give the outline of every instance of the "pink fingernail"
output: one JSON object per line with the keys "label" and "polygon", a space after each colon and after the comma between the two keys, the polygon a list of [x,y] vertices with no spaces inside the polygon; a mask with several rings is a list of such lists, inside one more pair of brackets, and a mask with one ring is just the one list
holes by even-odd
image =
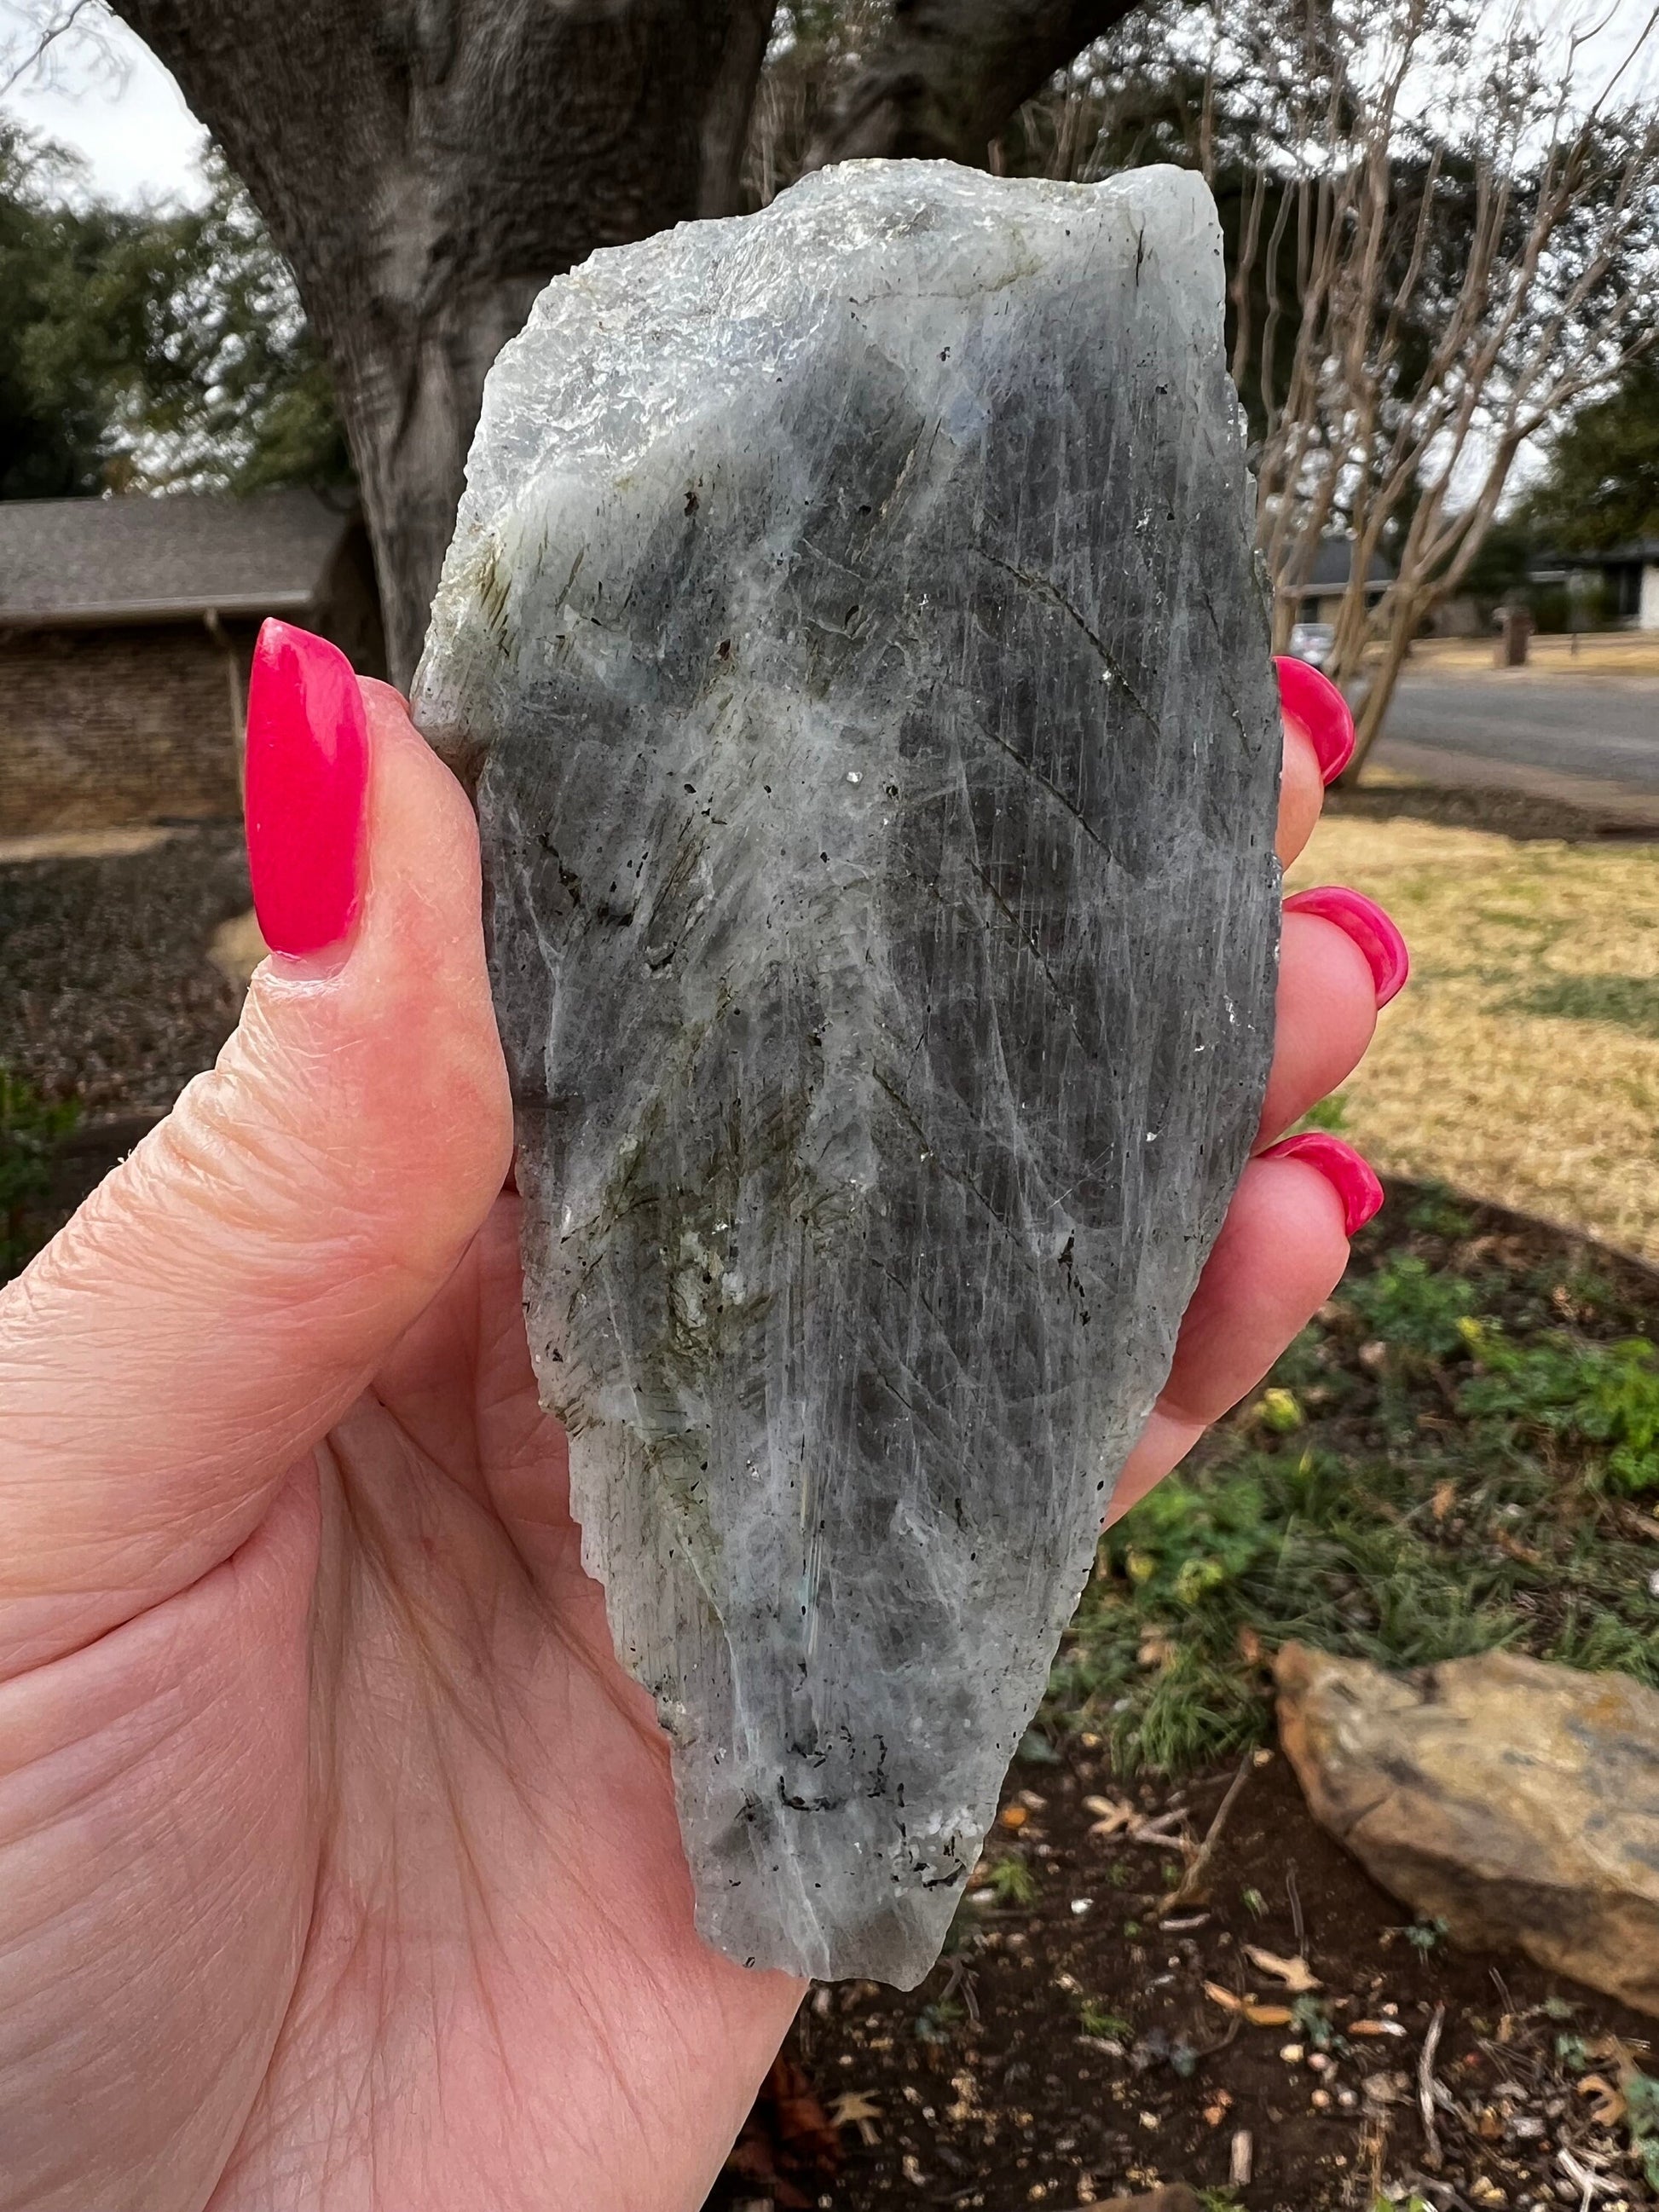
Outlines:
{"label": "pink fingernail", "polygon": [[271,618],[262,625],[253,658],[247,702],[246,773],[246,840],[254,902],[261,930],[274,951],[295,957],[317,957],[343,945],[352,930],[361,897],[368,759],[368,724],[358,682],[345,655],[322,637]]}
{"label": "pink fingernail", "polygon": [[1348,886],[1323,886],[1298,891],[1284,900],[1285,912],[1310,914],[1335,924],[1358,946],[1370,968],[1378,1008],[1388,1005],[1402,989],[1410,974],[1409,951],[1402,934],[1386,911],[1371,900]]}
{"label": "pink fingernail", "polygon": [[1328,1131],[1309,1130],[1291,1136],[1267,1149],[1260,1157],[1266,1158],[1297,1158],[1304,1160],[1323,1176],[1336,1192],[1343,1206],[1346,1233],[1350,1238],[1377,1213],[1385,1200],[1383,1188],[1371,1167],[1352,1147]]}
{"label": "pink fingernail", "polygon": [[1348,704],[1338,687],[1313,665],[1291,656],[1280,656],[1275,660],[1282,707],[1303,728],[1315,749],[1323,781],[1328,787],[1340,776],[1352,757],[1356,741],[1355,726]]}

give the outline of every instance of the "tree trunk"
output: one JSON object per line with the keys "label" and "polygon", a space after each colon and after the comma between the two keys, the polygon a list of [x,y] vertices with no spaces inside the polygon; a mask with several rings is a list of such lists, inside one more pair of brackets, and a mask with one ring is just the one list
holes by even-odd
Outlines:
{"label": "tree trunk", "polygon": [[983,167],[990,143],[1048,79],[1131,12],[1137,0],[895,0],[890,27],[809,153],[808,167],[865,156],[944,158]]}
{"label": "tree trunk", "polygon": [[1367,684],[1356,714],[1356,747],[1339,781],[1340,789],[1358,788],[1369,756],[1382,730],[1413,641],[1433,604],[1432,594],[1401,604],[1386,629],[1381,658],[1366,671]]}
{"label": "tree trunk", "polygon": [[733,207],[750,107],[771,21],[771,0],[112,0],[117,11],[164,61],[248,188],[289,261],[334,379],[376,550],[393,677],[410,677],[453,518],[486,370],[545,282],[599,247],[633,240],[681,220]]}

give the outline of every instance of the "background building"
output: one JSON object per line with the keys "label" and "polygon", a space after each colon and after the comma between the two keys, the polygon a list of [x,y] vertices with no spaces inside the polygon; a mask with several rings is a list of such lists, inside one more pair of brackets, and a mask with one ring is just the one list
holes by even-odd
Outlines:
{"label": "background building", "polygon": [[291,619],[331,638],[365,675],[385,673],[384,642],[368,537],[356,510],[301,489],[240,497],[187,495],[0,501],[0,836],[235,815],[240,810],[240,753],[247,666],[259,623],[269,615]]}

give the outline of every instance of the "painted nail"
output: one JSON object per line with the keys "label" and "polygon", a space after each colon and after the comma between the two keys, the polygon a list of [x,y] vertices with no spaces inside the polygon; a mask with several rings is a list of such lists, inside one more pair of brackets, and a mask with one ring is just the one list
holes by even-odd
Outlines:
{"label": "painted nail", "polygon": [[274,619],[263,623],[253,655],[247,706],[245,804],[248,857],[256,912],[262,933],[273,951],[294,957],[312,957],[343,945],[350,933],[360,904],[362,841],[368,787],[368,729],[362,695],[351,665],[336,646],[313,634]]}
{"label": "painted nail", "polygon": [[1344,885],[1306,889],[1285,898],[1283,909],[1287,913],[1310,914],[1335,924],[1358,946],[1370,968],[1378,1008],[1386,1006],[1401,991],[1410,974],[1409,951],[1403,936],[1385,910],[1359,892]]}
{"label": "painted nail", "polygon": [[1350,707],[1336,684],[1310,664],[1291,656],[1279,656],[1276,664],[1282,707],[1304,730],[1314,747],[1323,781],[1328,787],[1340,776],[1352,758],[1357,739]]}
{"label": "painted nail", "polygon": [[1291,1136],[1267,1149],[1261,1158],[1301,1158],[1317,1170],[1334,1188],[1343,1206],[1346,1233],[1350,1238],[1377,1213],[1384,1201],[1384,1191],[1373,1170],[1352,1147],[1328,1131],[1310,1130]]}

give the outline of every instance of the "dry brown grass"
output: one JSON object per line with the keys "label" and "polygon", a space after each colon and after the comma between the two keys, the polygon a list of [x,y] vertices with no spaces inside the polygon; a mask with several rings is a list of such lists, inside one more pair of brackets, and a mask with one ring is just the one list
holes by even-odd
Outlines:
{"label": "dry brown grass", "polygon": [[1382,1013],[1373,1052],[1342,1092],[1342,1129],[1378,1166],[1409,1176],[1437,1177],[1476,1194],[1588,1230],[1651,1261],[1659,1261],[1659,858],[1650,846],[1532,842],[1410,819],[1337,818],[1326,820],[1290,877],[1291,887],[1346,881],[1379,900],[1394,915],[1411,943],[1414,978],[1404,994]]}
{"label": "dry brown grass", "polygon": [[[1526,682],[1528,675],[1583,677],[1605,676],[1650,677],[1659,675],[1659,632],[1619,631],[1583,634],[1577,641],[1578,651],[1573,653],[1573,639],[1566,634],[1538,635],[1531,640],[1528,667],[1503,672],[1506,680]],[[1489,637],[1448,639],[1421,639],[1414,642],[1407,670],[1441,676],[1493,673],[1493,641]]]}

